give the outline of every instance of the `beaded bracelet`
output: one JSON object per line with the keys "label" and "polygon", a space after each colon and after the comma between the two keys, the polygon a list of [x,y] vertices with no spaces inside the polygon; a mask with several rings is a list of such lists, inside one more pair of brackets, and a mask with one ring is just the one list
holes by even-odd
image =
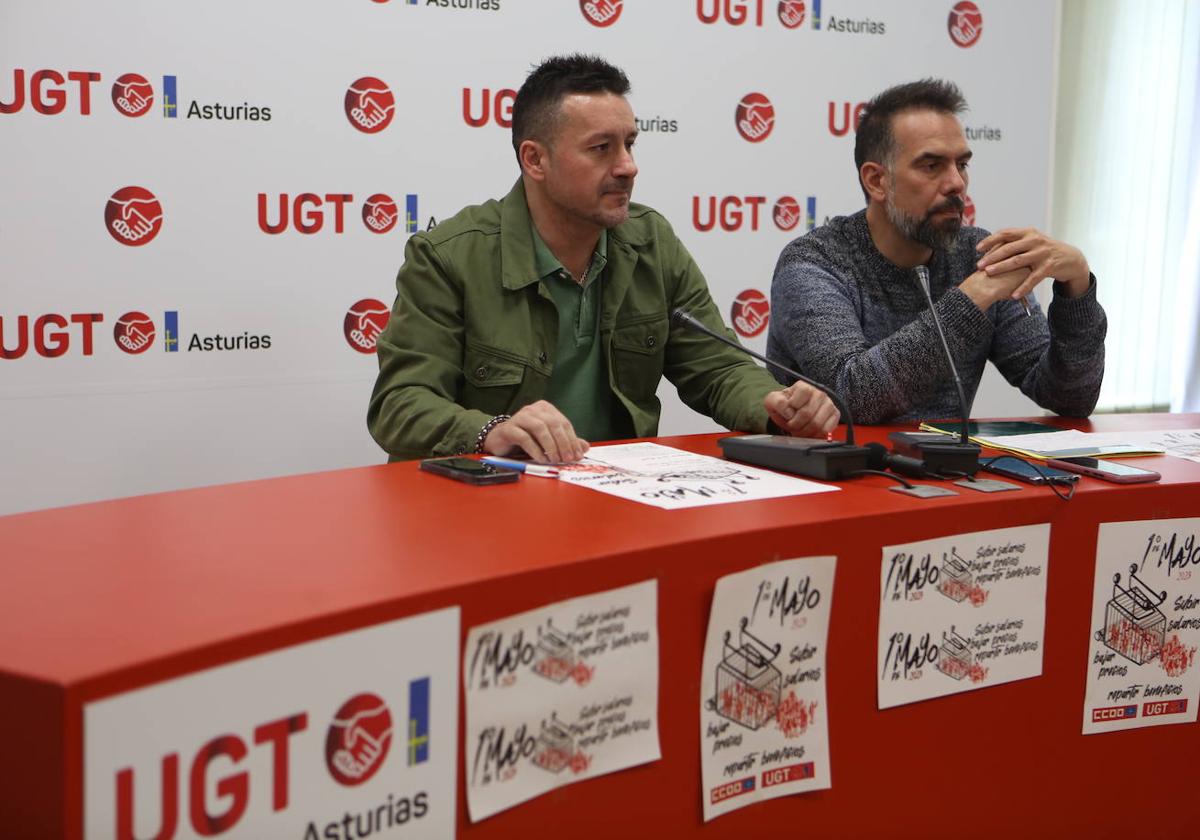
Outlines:
{"label": "beaded bracelet", "polygon": [[493,417],[486,423],[482,427],[477,436],[474,449],[474,453],[483,453],[485,440],[491,431],[499,425],[511,419],[511,415],[505,414],[501,414]]}

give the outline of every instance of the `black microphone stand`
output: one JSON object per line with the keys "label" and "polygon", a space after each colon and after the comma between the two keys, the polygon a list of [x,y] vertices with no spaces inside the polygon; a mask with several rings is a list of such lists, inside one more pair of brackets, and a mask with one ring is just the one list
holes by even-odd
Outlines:
{"label": "black microphone stand", "polygon": [[931,295],[928,270],[927,266],[919,265],[915,270],[956,387],[960,407],[961,427],[959,440],[953,443],[941,441],[921,440],[914,445],[921,454],[927,469],[939,473],[974,475],[978,470],[980,446],[969,440],[968,408],[964,388]]}

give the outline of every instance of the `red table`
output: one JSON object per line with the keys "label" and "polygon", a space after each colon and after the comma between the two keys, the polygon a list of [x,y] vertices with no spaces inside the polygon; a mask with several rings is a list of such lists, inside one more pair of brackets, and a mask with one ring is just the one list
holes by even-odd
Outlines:
{"label": "red table", "polygon": [[[412,614],[461,604],[463,629],[560,599],[654,578],[659,579],[661,761],[567,787],[472,826],[466,817],[461,757],[458,774],[458,835],[469,838],[543,837],[552,825],[576,838],[613,836],[761,836],[780,831],[826,836],[930,836],[929,816],[939,836],[1194,836],[1191,800],[1200,736],[1194,724],[1094,736],[1080,734],[1098,522],[1200,516],[1200,466],[1177,458],[1131,459],[1163,473],[1160,484],[1121,486],[1084,478],[1073,501],[1065,504],[1043,488],[919,501],[886,491],[893,483],[875,476],[844,483],[842,492],[675,511],[662,511],[546,479],[479,489],[418,472],[414,462],[167,493],[0,518],[0,834],[78,838],[82,830],[82,708],[84,703],[247,656]],[[832,790],[766,802],[702,825],[697,706],[703,640],[714,583],[722,575],[776,559],[823,554],[838,555],[827,667]],[[875,666],[880,546],[978,530],[1048,522],[1052,525],[1043,677],[878,712]],[[1104,416],[1074,427],[1097,431],[1200,426],[1195,415]],[[660,439],[663,444],[716,455],[718,434]],[[969,731],[970,751],[939,749],[939,733],[945,725]],[[861,440],[882,440],[888,429],[861,429]]]}

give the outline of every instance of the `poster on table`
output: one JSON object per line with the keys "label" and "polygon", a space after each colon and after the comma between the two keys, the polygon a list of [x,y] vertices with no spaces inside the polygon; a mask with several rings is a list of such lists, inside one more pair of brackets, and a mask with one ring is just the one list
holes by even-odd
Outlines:
{"label": "poster on table", "polygon": [[465,773],[470,820],[480,820],[556,788],[661,758],[657,722],[658,682],[657,581],[650,581],[556,603],[470,629],[463,658],[463,679],[466,702]]}
{"label": "poster on table", "polygon": [[[217,835],[244,838],[317,838],[382,836],[439,839],[454,836],[456,823],[456,767],[458,724],[457,657],[461,611],[455,606],[355,630],[268,652],[86,703],[83,710],[83,838],[193,838]],[[4,837],[27,836],[16,827]]]}
{"label": "poster on table", "polygon": [[883,548],[882,557],[878,665],[878,704],[881,709],[1041,675],[1042,670],[1049,535],[1049,523],[968,533]]}
{"label": "poster on table", "polygon": [[647,442],[592,447],[581,463],[560,466],[559,480],[667,510],[742,501],[749,501],[836,491],[840,488],[730,461]]}
{"label": "poster on table", "polygon": [[832,555],[775,562],[721,578],[716,585],[707,633],[701,676],[700,726],[703,808],[705,821],[756,802],[831,787],[826,698],[826,651],[836,560]]}
{"label": "poster on table", "polygon": [[1200,680],[1194,657],[1200,644],[1200,518],[1103,523],[1099,525],[1083,721],[1084,735],[1196,721]]}

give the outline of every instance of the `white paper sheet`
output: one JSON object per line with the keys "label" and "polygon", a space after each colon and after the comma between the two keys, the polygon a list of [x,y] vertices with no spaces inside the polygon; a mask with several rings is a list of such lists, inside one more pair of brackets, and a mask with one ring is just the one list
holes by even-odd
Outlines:
{"label": "white paper sheet", "polygon": [[882,549],[878,671],[878,703],[880,709],[1041,675],[1050,525],[1044,524],[961,534]]}
{"label": "white paper sheet", "polygon": [[1087,433],[1070,430],[1042,434],[1001,436],[985,439],[1001,447],[1011,447],[1027,451],[1052,452],[1080,448],[1128,445],[1149,451],[1161,451],[1166,454],[1200,463],[1200,429]]}
{"label": "white paper sheet", "polygon": [[841,488],[781,474],[718,458],[693,453],[652,443],[635,443],[593,447],[581,464],[562,466],[559,480],[665,509],[672,509],[836,491]]}
{"label": "white paper sheet", "polygon": [[469,630],[463,660],[463,679],[466,702],[465,773],[470,819],[475,822],[558,787],[660,758],[657,718],[658,677],[657,580],[552,604]]}
{"label": "white paper sheet", "polygon": [[828,556],[780,561],[721,578],[716,585],[706,639],[700,691],[700,726],[703,808],[705,821],[758,801],[831,787],[825,682],[826,650],[836,558]]}
{"label": "white paper sheet", "polygon": [[1083,722],[1083,733],[1089,734],[1196,721],[1200,690],[1200,670],[1194,661],[1200,642],[1200,518],[1104,523],[1099,526]]}

